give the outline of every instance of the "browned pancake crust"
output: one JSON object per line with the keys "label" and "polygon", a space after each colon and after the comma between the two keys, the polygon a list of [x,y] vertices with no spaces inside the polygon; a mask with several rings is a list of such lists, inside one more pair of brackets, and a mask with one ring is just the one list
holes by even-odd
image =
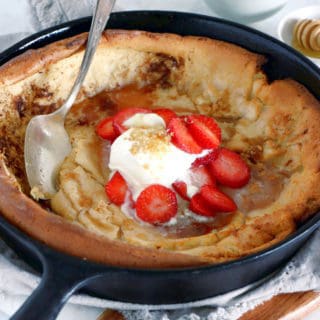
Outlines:
{"label": "browned pancake crust", "polygon": [[[265,58],[231,44],[205,38],[185,37],[168,34],[155,34],[137,31],[110,31],[105,33],[98,50],[103,56],[111,47],[120,58],[114,61],[115,66],[122,59],[128,59],[127,68],[114,70],[114,79],[107,79],[101,86],[100,69],[110,66],[94,65],[78,101],[106,89],[113,90],[131,83],[156,86],[159,93],[167,92],[173,88],[182,96],[186,96],[192,112],[199,112],[217,117],[224,128],[226,146],[241,153],[249,161],[259,162],[261,158],[289,173],[287,184],[276,201],[266,208],[250,212],[241,223],[237,222],[212,234],[196,238],[181,239],[175,242],[158,242],[151,248],[130,244],[95,234],[44,209],[24,194],[29,192],[23,168],[23,141],[25,126],[33,114],[49,112],[59,107],[69,91],[77,70],[86,38],[85,34],[51,44],[38,50],[29,51],[0,67],[0,100],[2,104],[0,111],[0,144],[2,155],[0,165],[0,210],[9,221],[31,236],[61,251],[84,258],[113,265],[155,268],[162,268],[188,266],[219,262],[237,258],[264,249],[278,242],[294,231],[297,225],[320,208],[320,192],[317,186],[320,177],[320,133],[318,125],[320,120],[319,103],[303,86],[292,80],[278,80],[269,85],[259,69]],[[61,79],[66,80],[62,87],[56,85]],[[236,127],[228,126],[228,120]]]}

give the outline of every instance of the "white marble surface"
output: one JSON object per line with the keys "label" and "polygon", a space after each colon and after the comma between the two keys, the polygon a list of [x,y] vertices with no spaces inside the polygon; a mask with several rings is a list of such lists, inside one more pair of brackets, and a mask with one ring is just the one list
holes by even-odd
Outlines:
{"label": "white marble surface", "polygon": [[[26,19],[25,11],[29,0],[0,0],[0,41],[6,41],[10,45],[10,37],[6,38],[8,34],[21,34],[21,39],[25,34],[34,32],[34,27],[31,22]],[[216,16],[218,15],[202,0],[156,0],[151,1],[143,0],[117,0],[117,10],[153,9],[162,10],[166,10],[187,11],[197,13]],[[293,10],[302,7],[316,4],[320,6],[320,0],[289,0],[286,6],[277,13],[271,17],[261,21],[253,23],[248,25],[259,30],[267,33],[277,38],[277,26],[282,17]],[[64,319],[95,319],[101,311],[99,308],[93,308],[89,311],[84,308],[78,308],[77,310],[73,310],[72,314],[65,315]],[[312,314],[305,318],[305,320],[316,320],[320,319],[320,309]],[[261,0],[252,0],[256,2]]]}

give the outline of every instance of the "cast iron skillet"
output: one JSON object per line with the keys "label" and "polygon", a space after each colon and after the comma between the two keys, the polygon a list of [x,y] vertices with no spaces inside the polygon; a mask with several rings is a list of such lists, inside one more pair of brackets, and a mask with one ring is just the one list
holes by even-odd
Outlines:
{"label": "cast iron skillet", "polygon": [[[42,274],[42,280],[39,286],[20,309],[12,318],[13,320],[55,319],[62,306],[75,291],[81,288],[84,292],[111,300],[147,304],[169,304],[187,302],[214,296],[246,285],[264,277],[274,271],[292,256],[296,251],[320,225],[320,213],[318,213],[284,241],[266,250],[236,261],[205,267],[174,270],[149,270],[118,268],[94,263],[60,253],[32,239],[13,226],[0,216],[0,232],[5,241],[29,264]],[[234,23],[209,17],[185,13],[146,11],[114,13],[110,19],[109,28],[136,29],[158,32],[169,32],[185,35],[205,36],[228,41],[264,55],[269,59],[264,69],[270,80],[291,77],[303,84],[320,100],[320,73],[318,68],[297,52],[269,36]],[[89,30],[90,18],[85,18],[52,28],[25,39],[1,54],[0,65],[28,49],[41,47],[47,44]]]}

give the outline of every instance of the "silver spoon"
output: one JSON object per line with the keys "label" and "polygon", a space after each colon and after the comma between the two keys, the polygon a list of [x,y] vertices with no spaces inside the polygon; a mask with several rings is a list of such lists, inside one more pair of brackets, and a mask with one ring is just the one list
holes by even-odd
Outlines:
{"label": "silver spoon", "polygon": [[64,159],[71,152],[71,146],[68,135],[64,127],[64,121],[66,115],[72,106],[75,100],[84,80],[104,29],[116,0],[98,0],[89,33],[86,49],[78,76],[66,101],[59,109],[52,113],[47,115],[40,115],[32,118],[26,129],[24,150],[25,164],[28,181],[30,186],[33,190],[33,193],[36,197],[44,199],[48,198],[56,192],[56,178],[58,169]]}

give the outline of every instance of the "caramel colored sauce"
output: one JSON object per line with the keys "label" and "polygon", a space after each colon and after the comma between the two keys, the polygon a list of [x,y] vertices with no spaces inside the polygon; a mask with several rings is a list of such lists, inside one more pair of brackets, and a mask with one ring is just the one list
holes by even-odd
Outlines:
{"label": "caramel colored sauce", "polygon": [[[72,126],[89,126],[96,125],[98,121],[104,118],[113,114],[117,111],[117,106],[110,100],[108,92],[102,90],[102,92],[92,97],[85,99],[79,103],[75,104],[71,109],[67,117],[66,124]],[[70,123],[68,122],[73,121]]]}
{"label": "caramel colored sauce", "polygon": [[153,87],[145,87],[139,88],[134,85],[128,85],[128,86],[108,92],[108,95],[111,101],[117,106],[118,110],[132,107],[149,108],[153,105],[153,101],[154,101],[152,93],[154,89]]}
{"label": "caramel colored sauce", "polygon": [[212,227],[207,223],[190,222],[187,224],[182,225],[178,224],[177,226],[167,227],[163,229],[163,233],[169,238],[171,239],[175,239],[193,237],[204,235],[212,231],[213,227]]}
{"label": "caramel colored sauce", "polygon": [[277,171],[270,166],[265,165],[264,167],[259,166],[255,166],[251,167],[251,179],[247,185],[240,189],[235,189],[224,187],[220,188],[233,199],[237,203],[238,208],[241,212],[246,213],[257,209],[261,209],[265,208],[274,203],[283,189],[286,180],[286,176],[282,173]]}
{"label": "caramel colored sauce", "polygon": [[[132,107],[153,108],[160,106],[154,105],[155,100],[153,96],[153,92],[155,88],[149,87],[139,88],[133,85],[111,91],[104,91],[73,106],[67,120],[67,125],[76,126],[91,126],[95,127],[98,122],[105,117],[114,115],[119,110]],[[255,209],[266,207],[274,201],[282,190],[285,178],[271,169],[263,167],[263,169],[252,168],[251,173],[251,179],[248,185],[241,189],[233,189],[221,187],[221,189],[232,197],[236,202],[240,211],[245,213]],[[235,213],[219,213],[207,222],[199,222],[187,217],[178,218],[178,222],[175,226],[159,227],[154,227],[169,238],[182,238],[199,236],[207,234],[213,230],[222,228],[230,223]],[[102,161],[99,165],[103,168],[107,167],[108,155],[110,148],[109,142],[100,139],[98,144],[90,145],[90,151],[98,157]]]}
{"label": "caramel colored sauce", "polygon": [[176,226],[172,226],[164,228],[164,232],[167,236],[167,237],[172,239],[192,237],[201,236],[209,233],[215,229],[220,229],[224,227],[230,223],[235,214],[234,212],[232,213],[221,213],[216,215],[216,217],[212,218],[207,222],[200,222],[194,221],[190,219],[182,223],[178,223]]}
{"label": "caramel colored sauce", "polygon": [[103,91],[92,97],[88,98],[73,106],[70,112],[73,118],[78,118],[78,124],[85,125],[96,124],[97,121],[103,119],[104,117],[111,116],[122,109],[134,107],[151,108],[153,104],[153,92],[154,88],[150,87],[145,87],[139,88],[135,85],[128,85],[128,86],[110,91]]}

